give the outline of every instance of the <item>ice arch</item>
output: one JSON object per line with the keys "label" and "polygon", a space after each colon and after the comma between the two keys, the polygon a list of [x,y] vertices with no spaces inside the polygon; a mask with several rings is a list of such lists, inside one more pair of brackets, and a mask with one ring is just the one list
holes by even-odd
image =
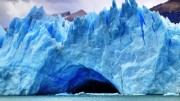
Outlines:
{"label": "ice arch", "polygon": [[90,68],[88,68],[82,65],[71,65],[64,68],[62,69],[64,70],[59,71],[61,75],[57,76],[56,74],[53,75],[56,75],[56,77],[50,76],[42,80],[40,87],[37,93],[37,95],[43,95],[52,94],[56,94],[65,92],[70,93],[77,93],[81,92],[92,93],[119,93],[118,91],[112,83],[99,73],[94,70]]}

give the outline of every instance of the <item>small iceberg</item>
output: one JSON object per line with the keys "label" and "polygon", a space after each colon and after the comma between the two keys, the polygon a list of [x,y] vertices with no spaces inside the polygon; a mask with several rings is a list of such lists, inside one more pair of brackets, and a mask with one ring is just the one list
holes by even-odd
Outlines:
{"label": "small iceberg", "polygon": [[175,93],[169,92],[163,95],[166,96],[178,96],[180,95]]}

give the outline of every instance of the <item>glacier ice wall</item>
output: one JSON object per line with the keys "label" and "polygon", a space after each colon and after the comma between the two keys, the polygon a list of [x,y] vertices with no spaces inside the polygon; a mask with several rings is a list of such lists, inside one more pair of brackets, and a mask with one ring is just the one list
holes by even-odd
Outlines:
{"label": "glacier ice wall", "polygon": [[0,26],[0,46],[1,48],[4,38],[6,32],[4,30],[2,26]]}
{"label": "glacier ice wall", "polygon": [[[121,9],[118,9],[114,0],[110,10],[104,10],[98,14],[94,13],[90,13],[84,17],[77,17],[74,22],[71,23],[65,20],[61,16],[53,17],[46,14],[41,6],[41,8],[34,7],[24,19],[15,18],[11,23],[7,32],[2,41],[2,46],[0,49],[0,95],[28,95],[41,93],[50,94],[68,92],[69,89],[81,83],[86,79],[94,79],[103,82],[108,80],[123,94],[164,94],[169,92],[176,93],[180,93],[180,25],[176,25],[171,23],[166,19],[162,17],[156,12],[151,12],[145,7],[139,8],[135,1],[136,0],[126,0]],[[100,73],[103,77],[100,76],[96,73]]]}

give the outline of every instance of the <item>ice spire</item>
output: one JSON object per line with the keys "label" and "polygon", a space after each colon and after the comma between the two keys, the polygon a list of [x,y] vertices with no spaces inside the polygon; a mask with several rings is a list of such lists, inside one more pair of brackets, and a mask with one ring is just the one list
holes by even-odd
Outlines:
{"label": "ice spire", "polygon": [[29,17],[35,19],[40,19],[46,14],[42,6],[38,9],[35,5],[31,10],[27,17]]}
{"label": "ice spire", "polygon": [[117,0],[112,0],[112,8],[117,8],[116,1]]}

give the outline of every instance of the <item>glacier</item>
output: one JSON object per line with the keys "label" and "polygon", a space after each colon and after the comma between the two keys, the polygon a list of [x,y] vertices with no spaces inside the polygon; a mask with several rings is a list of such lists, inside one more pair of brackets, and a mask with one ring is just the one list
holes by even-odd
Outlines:
{"label": "glacier", "polygon": [[0,26],[0,46],[1,48],[4,38],[6,32],[4,30],[2,26]]}
{"label": "glacier", "polygon": [[76,87],[85,81],[91,79],[103,82],[109,82],[122,94],[126,95],[139,94],[165,94],[169,92],[179,94],[180,92],[180,24],[173,24],[166,18],[160,16],[158,12],[153,12],[149,10],[144,6],[141,9],[137,4],[135,0],[125,0],[120,9],[119,10],[114,0],[109,11],[105,9],[98,14],[92,12],[83,17],[78,17],[72,22],[67,21],[59,15],[54,17],[47,14],[43,9],[43,7],[38,8],[35,6],[24,19],[14,18],[6,33],[0,26],[0,95],[25,95],[48,94],[55,94],[68,92],[69,93]]}

